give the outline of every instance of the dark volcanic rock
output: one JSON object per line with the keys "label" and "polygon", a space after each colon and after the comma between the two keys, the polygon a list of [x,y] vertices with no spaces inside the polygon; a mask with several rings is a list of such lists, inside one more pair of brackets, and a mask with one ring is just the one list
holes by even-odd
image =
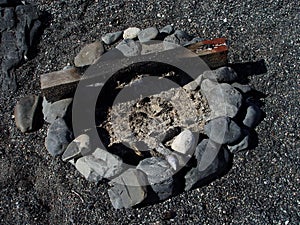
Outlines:
{"label": "dark volcanic rock", "polygon": [[242,136],[242,131],[240,127],[232,120],[228,117],[220,117],[209,121],[209,123],[205,125],[204,130],[205,134],[212,140],[217,143],[222,144],[229,144],[237,142]]}
{"label": "dark volcanic rock", "polygon": [[189,190],[192,188],[199,187],[204,185],[222,175],[229,169],[231,159],[229,154],[227,150],[219,144],[213,142],[212,140],[204,139],[197,147],[195,152],[195,156],[197,160],[197,167],[192,169],[186,174],[185,179],[185,190]]}
{"label": "dark volcanic rock", "polygon": [[147,176],[147,178],[153,190],[158,196],[160,200],[164,200],[171,196],[175,193],[176,186],[174,183],[174,179],[173,177],[174,171],[170,165],[167,161],[161,158],[156,157],[153,157],[142,160],[138,165],[137,168],[138,169],[144,172]]}
{"label": "dark volcanic rock", "polygon": [[45,140],[45,145],[48,151],[51,155],[55,157],[56,156],[62,154],[72,140],[72,133],[67,126],[65,122],[62,118],[58,118],[52,123],[48,129],[47,136]]}
{"label": "dark volcanic rock", "polygon": [[251,100],[246,100],[246,102],[248,106],[245,118],[244,117],[243,124],[246,126],[250,128],[254,128],[258,125],[262,118],[262,110],[256,104],[251,102]]}
{"label": "dark volcanic rock", "polygon": [[28,132],[36,130],[41,123],[42,113],[42,104],[41,97],[32,95],[33,96],[28,96],[21,99],[17,104],[15,108],[14,113],[16,125],[21,131],[22,132]]}
{"label": "dark volcanic rock", "polygon": [[125,208],[129,208],[142,202],[147,196],[147,191],[146,187],[147,183],[147,179],[145,174],[142,171],[134,169],[128,169],[118,177],[117,177],[110,182],[111,187],[108,191],[109,196],[113,206],[116,209]]}

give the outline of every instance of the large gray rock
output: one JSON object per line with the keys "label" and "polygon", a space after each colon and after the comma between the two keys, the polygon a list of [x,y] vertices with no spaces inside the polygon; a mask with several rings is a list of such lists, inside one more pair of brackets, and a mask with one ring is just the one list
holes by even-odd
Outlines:
{"label": "large gray rock", "polygon": [[100,58],[101,56],[105,51],[104,47],[102,43],[103,42],[96,41],[83,47],[77,55],[74,60],[74,63],[76,67],[81,67],[91,65],[96,62],[96,60]]}
{"label": "large gray rock", "polygon": [[140,29],[136,27],[131,27],[127,28],[125,31],[124,29],[123,38],[126,39],[133,39],[137,38],[138,35],[140,31]]}
{"label": "large gray rock", "polygon": [[215,70],[209,71],[205,71],[203,74],[203,78],[207,79],[211,79],[220,83],[231,83],[237,80],[238,77],[237,74],[232,68],[228,67],[222,67]]}
{"label": "large gray rock", "polygon": [[183,154],[186,154],[192,150],[195,145],[195,140],[196,142],[194,135],[191,131],[186,129],[187,130],[182,131],[179,135],[176,136],[171,145],[171,148],[176,151]]}
{"label": "large gray rock", "polygon": [[120,39],[123,33],[123,31],[117,31],[119,32],[108,33],[103,36],[101,37],[103,38],[101,38],[104,43],[108,45],[115,43],[116,41]]}
{"label": "large gray rock", "polygon": [[72,132],[70,131],[65,122],[62,118],[57,118],[49,127],[47,132],[47,136],[45,140],[45,144],[46,148],[50,154],[54,157],[58,155],[62,154],[72,140],[73,138]]}
{"label": "large gray rock", "polygon": [[220,117],[210,121],[205,125],[204,130],[205,134],[213,141],[220,144],[230,144],[235,143],[241,139],[243,133],[242,132],[241,128],[232,120],[228,117]]}
{"label": "large gray rock", "polygon": [[79,136],[70,143],[62,156],[62,160],[65,161],[69,161],[73,159],[77,159],[77,158],[91,154],[92,149],[91,148],[91,144],[89,136],[87,134],[83,134]]}
{"label": "large gray rock", "polygon": [[84,156],[80,158],[76,161],[75,167],[87,180],[92,181],[98,182],[104,178],[109,179],[114,177],[118,175],[124,170],[124,166],[122,161],[119,157],[99,148],[98,148],[90,155]]}
{"label": "large gray rock", "polygon": [[211,110],[210,120],[211,119],[226,116],[226,117],[230,117],[232,118],[236,116],[242,104],[242,94],[230,85],[226,83],[223,83],[219,84],[215,82],[208,79],[205,79],[201,84],[201,91],[204,95],[208,101],[209,106]]}
{"label": "large gray rock", "polygon": [[174,177],[173,179],[174,171],[169,163],[165,160],[161,158],[155,157],[150,157],[152,158],[147,158],[141,161],[136,168],[144,172],[147,176],[148,181],[151,186],[153,190],[158,196],[160,200],[164,200],[171,196],[175,191],[176,187],[174,183]]}
{"label": "large gray rock", "polygon": [[157,36],[159,32],[157,28],[155,27],[151,27],[147,28],[143,30],[141,30],[138,34],[138,38],[140,42],[146,42],[152,40],[154,40]]}
{"label": "large gray rock", "polygon": [[195,152],[195,156],[197,160],[197,164],[196,168],[192,168],[185,176],[185,190],[189,190],[192,188],[200,187],[217,178],[224,173],[229,169],[231,159],[229,154],[227,150],[219,144],[215,143],[208,139],[204,139],[197,147]]}
{"label": "large gray rock", "polygon": [[146,186],[147,184],[147,180],[146,176],[142,171],[134,169],[128,169],[123,173],[119,176],[112,180],[109,184],[113,186],[108,191],[109,196],[113,206],[116,209],[126,208],[130,208],[142,202],[147,196],[147,190]]}
{"label": "large gray rock", "polygon": [[141,47],[139,43],[138,43],[133,40],[129,39],[124,39],[126,40],[121,41],[116,47],[118,50],[122,52],[124,56],[128,57],[137,56],[139,55],[141,51]]}
{"label": "large gray rock", "polygon": [[65,99],[51,103],[46,100],[44,97],[42,105],[43,107],[44,120],[49,123],[53,123],[55,119],[59,118],[63,118],[65,117],[70,105],[71,105],[73,99],[71,98]]}
{"label": "large gray rock", "polygon": [[21,131],[22,132],[28,132],[33,131],[38,128],[41,122],[42,114],[42,104],[41,97],[39,96],[32,95],[23,98],[19,101],[15,107],[14,113],[16,125]]}

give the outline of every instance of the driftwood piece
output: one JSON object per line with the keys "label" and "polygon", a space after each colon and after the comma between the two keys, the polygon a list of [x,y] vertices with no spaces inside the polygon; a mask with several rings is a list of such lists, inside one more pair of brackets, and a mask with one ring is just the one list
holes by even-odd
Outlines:
{"label": "driftwood piece", "polygon": [[57,101],[61,99],[72,97],[74,95],[77,85],[80,80],[81,76],[76,68],[70,68],[72,69],[68,69],[49,73],[41,75],[40,79],[42,92],[45,97],[46,97],[47,101],[52,102]]}
{"label": "driftwood piece", "polygon": [[[42,92],[46,99],[51,102],[59,100],[65,98],[73,97],[78,83],[81,78],[79,71],[75,67],[70,69],[64,70],[41,75],[41,86]],[[207,40],[195,43],[185,47],[190,50],[197,55],[212,69],[215,69],[227,65],[228,61],[227,59],[228,49],[225,38],[218,38],[211,40]],[[104,56],[103,60],[104,62],[101,66],[101,70],[109,72],[111,68],[114,64],[109,56],[106,63]],[[183,61],[188,59],[183,55],[179,57],[181,57]],[[92,84],[94,79],[89,79]]]}

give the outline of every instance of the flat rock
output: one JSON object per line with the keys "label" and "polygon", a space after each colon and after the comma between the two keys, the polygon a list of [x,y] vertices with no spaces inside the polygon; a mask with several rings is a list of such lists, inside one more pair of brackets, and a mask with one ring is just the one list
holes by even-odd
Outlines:
{"label": "flat rock", "polygon": [[76,161],[76,169],[88,180],[97,182],[104,178],[109,179],[114,177],[120,174],[124,169],[123,163],[121,159],[119,157],[99,148],[98,148],[90,155],[84,156],[80,158]]}
{"label": "flat rock", "polygon": [[123,38],[126,39],[133,39],[137,38],[138,35],[141,30],[139,28],[135,27],[131,27],[127,28],[125,31],[124,29]]}
{"label": "flat rock", "polygon": [[162,29],[161,28],[159,32],[162,33],[171,35],[169,34],[172,34],[174,31],[174,29],[172,25],[168,25],[164,26]]}
{"label": "flat rock", "polygon": [[101,57],[101,56],[105,51],[104,47],[102,43],[103,42],[96,41],[83,47],[77,55],[74,60],[74,63],[76,67],[81,67],[91,65],[98,59]]}
{"label": "flat rock", "polygon": [[101,38],[104,43],[108,45],[114,44],[116,41],[120,39],[123,33],[123,31],[116,31],[118,32],[108,33],[106,34]]}
{"label": "flat rock", "polygon": [[69,160],[80,158],[80,157],[88,155],[92,153],[91,145],[89,136],[86,134],[82,134],[72,141],[68,146],[62,156],[62,160],[65,161],[71,161]]}
{"label": "flat rock", "polygon": [[150,157],[152,158],[147,158],[141,161],[136,168],[144,172],[147,176],[147,178],[153,190],[158,196],[160,200],[164,200],[171,196],[175,192],[175,188],[174,179],[173,177],[174,171],[169,163],[165,160],[161,158],[155,157]]}
{"label": "flat rock", "polygon": [[41,97],[39,96],[32,95],[23,98],[16,104],[14,112],[15,119],[16,125],[23,133],[26,132],[30,132],[36,130],[41,123],[42,113],[42,104]]}
{"label": "flat rock", "polygon": [[147,28],[143,30],[141,30],[138,34],[138,38],[140,42],[146,42],[152,40],[154,40],[157,36],[159,32],[157,28],[155,27],[151,27]]}
{"label": "flat rock", "polygon": [[116,47],[118,50],[122,52],[124,56],[128,57],[137,56],[139,55],[141,51],[141,47],[138,43],[133,40],[129,39],[124,39],[126,40],[121,41]]}
{"label": "flat rock", "polygon": [[146,189],[147,180],[146,175],[142,171],[134,169],[128,169],[123,173],[119,176],[112,180],[110,183],[112,186],[108,191],[109,196],[113,206],[116,209],[126,208],[130,208],[142,202],[147,196],[147,187]]}
{"label": "flat rock", "polygon": [[66,115],[69,108],[71,104],[73,99],[71,98],[69,98],[57,101],[53,103],[48,102],[46,99],[45,97],[42,104],[43,108],[44,120],[49,123],[53,123],[55,119],[60,118],[64,118]]}
{"label": "flat rock", "polygon": [[195,144],[195,138],[192,132],[191,131],[186,129],[187,130],[182,131],[178,136],[177,135],[171,145],[171,148],[176,151],[183,154],[186,154],[192,150]]}
{"label": "flat rock", "polygon": [[208,101],[211,112],[210,119],[211,119],[224,116],[231,117],[231,118],[235,117],[239,110],[242,104],[242,94],[230,85],[226,83],[220,83],[222,84],[215,83],[215,82],[208,79],[205,79],[201,84],[201,91],[204,95]]}
{"label": "flat rock", "polygon": [[196,147],[195,156],[197,160],[197,167],[190,170],[185,176],[185,191],[189,190],[193,188],[200,187],[217,178],[225,173],[229,169],[231,160],[229,152],[221,145],[213,142],[212,140],[205,139],[200,142],[200,144]]}
{"label": "flat rock", "polygon": [[220,117],[212,120],[207,123],[204,127],[204,131],[207,136],[213,141],[220,144],[231,144],[236,142],[240,140],[242,136],[242,131],[240,127],[231,119],[228,117]]}
{"label": "flat rock", "polygon": [[57,118],[49,127],[47,132],[47,136],[45,140],[45,144],[46,148],[50,154],[54,157],[62,154],[65,150],[73,138],[72,132],[70,131],[65,122],[62,118]]}
{"label": "flat rock", "polygon": [[215,70],[209,71],[205,71],[203,74],[203,78],[207,79],[211,79],[220,83],[231,83],[237,80],[238,77],[237,74],[232,68],[228,67],[222,67]]}

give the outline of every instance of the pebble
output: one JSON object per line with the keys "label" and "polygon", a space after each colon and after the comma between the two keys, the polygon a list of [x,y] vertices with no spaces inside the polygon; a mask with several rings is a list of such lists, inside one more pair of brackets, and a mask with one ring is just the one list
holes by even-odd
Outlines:
{"label": "pebble", "polygon": [[140,42],[147,42],[151,40],[154,40],[157,36],[159,32],[157,28],[155,27],[151,27],[147,28],[143,30],[141,30],[138,34],[138,38]]}
{"label": "pebble", "polygon": [[101,38],[104,43],[108,45],[114,44],[116,41],[120,39],[123,33],[123,31],[116,31],[118,32],[108,33],[106,34]]}
{"label": "pebble", "polygon": [[62,154],[72,140],[73,136],[72,133],[67,126],[65,122],[62,118],[57,118],[49,127],[47,132],[47,136],[45,140],[45,144],[46,148],[50,154],[54,157],[59,155]]}
{"label": "pebble", "polygon": [[152,158],[147,158],[143,160],[138,164],[136,168],[139,170],[143,171],[147,176],[147,178],[153,190],[158,196],[160,200],[164,200],[171,196],[175,191],[174,180],[173,178],[174,172],[169,163],[165,160],[161,158],[157,157],[150,157]]}
{"label": "pebble", "polygon": [[42,106],[43,106],[43,110],[44,120],[49,123],[53,123],[55,119],[59,118],[63,118],[66,116],[68,109],[69,109],[73,99],[71,98],[69,98],[57,101],[53,103],[48,102],[44,96]]}
{"label": "pebble", "polygon": [[24,133],[26,132],[30,132],[35,130],[41,125],[42,111],[42,103],[41,98],[40,96],[30,95],[32,96],[27,96],[21,99],[16,105],[14,111],[15,122],[17,127]]}
{"label": "pebble", "polygon": [[87,155],[82,157],[77,160],[75,166],[76,168],[87,180],[97,182],[103,179],[104,178],[109,179],[118,175],[124,170],[124,166],[122,161],[119,157],[99,148],[97,148],[91,155]]}
{"label": "pebble", "polygon": [[204,131],[207,136],[213,141],[220,144],[230,144],[235,143],[241,139],[242,135],[242,131],[240,127],[231,119],[228,117],[220,117],[212,120],[207,123],[204,127]]}
{"label": "pebble", "polygon": [[81,67],[91,65],[98,59],[99,59],[101,55],[105,52],[104,46],[103,46],[102,42],[98,41],[96,41],[83,47],[77,55],[74,60],[74,63],[76,67]]}
{"label": "pebble", "polygon": [[139,28],[135,27],[130,27],[126,29],[123,34],[123,38],[126,39],[133,39],[137,38],[138,35],[141,30]]}
{"label": "pebble", "polygon": [[237,80],[238,77],[237,74],[232,68],[228,67],[222,67],[215,70],[209,71],[205,71],[203,74],[203,78],[207,79],[211,79],[215,81],[215,80],[220,83],[231,83]]}
{"label": "pebble", "polygon": [[146,186],[147,184],[147,180],[146,176],[142,171],[135,169],[128,169],[123,173],[119,176],[115,178],[109,183],[112,187],[108,190],[108,194],[111,202],[114,208],[117,209],[126,208],[130,208],[142,202],[147,196],[147,190]]}
{"label": "pebble", "polygon": [[262,118],[262,111],[258,106],[253,103],[248,103],[247,111],[244,119],[243,122],[244,125],[250,128],[255,128],[260,122]]}
{"label": "pebble", "polygon": [[208,79],[206,79],[202,82],[201,87],[201,91],[205,96],[208,101],[211,111],[210,119],[211,119],[224,116],[231,117],[231,118],[235,117],[239,110],[242,104],[242,94],[230,85],[226,83],[217,84],[217,83]]}
{"label": "pebble", "polygon": [[230,166],[231,158],[229,152],[221,145],[217,144],[210,140],[204,138],[196,148],[195,155],[197,162],[197,167],[190,170],[185,176],[185,191],[189,190],[193,188],[200,187],[217,178],[227,172]]}
{"label": "pebble", "polygon": [[139,55],[141,51],[141,47],[138,43],[133,40],[129,39],[124,39],[126,40],[121,41],[116,47],[118,50],[122,52],[124,56],[128,57],[137,56]]}
{"label": "pebble", "polygon": [[178,136],[177,135],[171,145],[171,147],[173,150],[183,154],[186,154],[192,150],[195,144],[195,138],[192,132],[191,131],[186,129],[187,130],[182,131]]}
{"label": "pebble", "polygon": [[172,25],[167,25],[161,29],[160,30],[159,32],[161,33],[170,35],[171,34],[174,32],[174,29]]}
{"label": "pebble", "polygon": [[62,156],[62,160],[65,161],[69,161],[73,159],[74,159],[91,154],[92,148],[91,150],[91,145],[89,136],[85,134],[82,134],[72,141],[68,146]]}

